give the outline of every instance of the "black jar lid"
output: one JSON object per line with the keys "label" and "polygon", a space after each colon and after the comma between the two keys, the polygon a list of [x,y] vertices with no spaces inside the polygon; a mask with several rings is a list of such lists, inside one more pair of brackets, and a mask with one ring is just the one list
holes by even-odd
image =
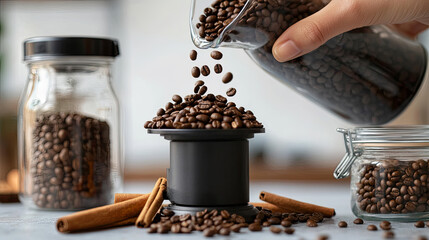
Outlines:
{"label": "black jar lid", "polygon": [[49,57],[72,56],[96,56],[115,57],[119,55],[119,48],[117,40],[101,38],[83,37],[35,37],[24,40],[24,61],[31,60],[42,60]]}

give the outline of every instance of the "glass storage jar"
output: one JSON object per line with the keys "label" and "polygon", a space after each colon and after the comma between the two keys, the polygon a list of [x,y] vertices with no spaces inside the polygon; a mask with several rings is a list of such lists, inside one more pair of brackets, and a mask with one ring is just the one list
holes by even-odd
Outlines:
{"label": "glass storage jar", "polygon": [[113,194],[122,187],[122,161],[120,129],[119,103],[111,86],[111,66],[119,51],[117,40],[77,37],[37,37],[28,39],[24,43],[24,61],[28,68],[28,83],[20,99],[19,116],[19,161],[20,183],[20,200],[27,206],[45,209],[63,209],[72,210],[90,208],[110,203],[113,199]]}
{"label": "glass storage jar", "polygon": [[411,221],[429,219],[429,126],[406,126],[408,127],[338,129],[343,134],[347,153],[333,173],[336,178],[343,178],[351,174],[351,205],[353,213],[357,216],[369,220],[388,220]]}
{"label": "glass storage jar", "polygon": [[426,50],[418,43],[394,33],[385,26],[379,25],[359,28],[336,36],[317,49],[305,55],[284,63],[277,62],[272,55],[272,47],[277,38],[289,27],[300,20],[322,9],[325,5],[323,0],[218,0],[193,0],[191,10],[190,22],[191,36],[195,45],[200,48],[234,47],[243,49],[265,71],[309,99],[346,120],[352,123],[377,125],[384,124],[396,118],[409,106],[421,88],[427,66]]}

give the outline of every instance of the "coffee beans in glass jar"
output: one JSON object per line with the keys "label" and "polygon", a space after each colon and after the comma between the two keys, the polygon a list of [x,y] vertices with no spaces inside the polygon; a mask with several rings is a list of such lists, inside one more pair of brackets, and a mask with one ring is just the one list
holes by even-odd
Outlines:
{"label": "coffee beans in glass jar", "polygon": [[279,36],[289,27],[304,18],[322,9],[325,5],[319,0],[227,0],[214,2],[203,10],[199,9],[190,16],[200,16],[193,18],[193,40],[196,45],[203,48],[225,46],[245,48],[247,53],[259,66],[278,79],[323,107],[350,122],[358,124],[383,124],[395,118],[404,110],[416,94],[421,85],[426,66],[425,49],[418,43],[397,35],[384,26],[375,26],[359,28],[340,35],[328,41],[319,48],[306,55],[287,62],[281,63],[275,60],[272,53],[272,47]]}
{"label": "coffee beans in glass jar", "polygon": [[359,171],[360,179],[356,184],[356,201],[357,207],[360,211],[372,214],[405,214],[429,212],[429,202],[428,179],[429,173],[428,164],[428,160],[420,159],[412,161],[384,160],[378,163],[373,163],[363,164]]}
{"label": "coffee beans in glass jar", "polygon": [[106,204],[110,201],[112,189],[110,175],[110,147],[109,126],[107,122],[98,120],[94,118],[76,113],[53,113],[40,115],[36,121],[33,133],[32,146],[33,151],[31,163],[31,173],[32,195],[35,205],[41,208],[52,209],[79,209],[93,207]]}

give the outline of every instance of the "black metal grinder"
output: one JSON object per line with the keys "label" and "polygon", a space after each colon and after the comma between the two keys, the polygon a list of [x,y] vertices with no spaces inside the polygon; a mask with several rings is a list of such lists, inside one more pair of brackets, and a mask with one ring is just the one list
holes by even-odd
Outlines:
{"label": "black metal grinder", "polygon": [[248,221],[255,217],[258,212],[256,208],[249,204],[249,143],[248,139],[253,138],[255,133],[265,133],[264,128],[253,128],[249,129],[232,129],[228,130],[218,129],[148,129],[149,134],[159,134],[170,141],[170,166],[167,170],[167,177],[168,183],[166,197],[172,202],[167,208],[178,214],[194,214],[205,209],[225,210],[242,216]]}

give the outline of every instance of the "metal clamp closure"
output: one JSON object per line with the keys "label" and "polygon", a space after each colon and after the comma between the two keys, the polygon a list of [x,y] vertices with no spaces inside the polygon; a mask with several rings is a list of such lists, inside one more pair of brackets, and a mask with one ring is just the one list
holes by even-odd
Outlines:
{"label": "metal clamp closure", "polygon": [[355,151],[353,145],[353,132],[347,129],[339,128],[338,127],[337,132],[343,133],[345,146],[347,152],[338,165],[334,171],[333,176],[337,179],[339,179],[344,178],[349,176],[351,167],[353,163],[360,154],[356,152]]}

